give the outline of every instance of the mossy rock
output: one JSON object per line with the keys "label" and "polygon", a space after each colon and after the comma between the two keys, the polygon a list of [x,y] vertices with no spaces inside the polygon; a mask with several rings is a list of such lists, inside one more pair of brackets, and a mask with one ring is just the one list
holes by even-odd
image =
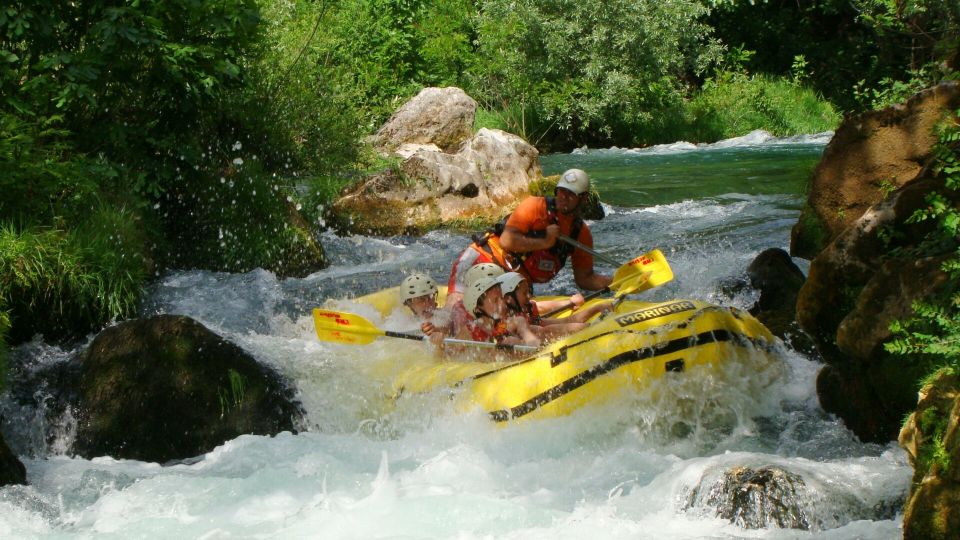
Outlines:
{"label": "mossy rock", "polygon": [[118,458],[158,462],[183,459],[207,453],[217,446],[244,434],[272,435],[284,431],[293,431],[302,411],[291,390],[277,373],[259,363],[242,349],[218,336],[194,320],[183,316],[163,315],[156,317],[127,322],[105,330],[93,341],[81,359],[78,382],[78,429],[73,451],[86,458],[107,455]]}
{"label": "mossy rock", "polygon": [[900,445],[907,450],[915,469],[910,495],[904,510],[903,529],[905,539],[939,540],[957,538],[956,533],[960,528],[960,435],[957,430],[960,419],[960,386],[957,375],[950,370],[942,370],[920,392],[921,398],[916,411],[907,421],[900,435]]}
{"label": "mossy rock", "polygon": [[825,226],[819,219],[813,209],[808,202],[802,210],[797,223],[791,231],[790,255],[812,260],[825,247],[828,240],[828,234]]}

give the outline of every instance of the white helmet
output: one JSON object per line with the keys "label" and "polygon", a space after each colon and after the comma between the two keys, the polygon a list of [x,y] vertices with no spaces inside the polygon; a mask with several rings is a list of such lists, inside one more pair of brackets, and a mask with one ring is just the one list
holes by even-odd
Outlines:
{"label": "white helmet", "polygon": [[496,278],[503,274],[505,271],[502,267],[494,263],[479,263],[467,269],[464,274],[464,283],[468,286],[477,281],[482,277],[489,278]]}
{"label": "white helmet", "polygon": [[468,286],[464,294],[463,303],[465,308],[468,313],[473,314],[477,307],[480,297],[491,288],[500,284],[495,278],[486,277],[478,280]]}
{"label": "white helmet", "polygon": [[404,303],[412,299],[427,295],[436,295],[438,291],[436,282],[430,277],[423,274],[417,273],[406,277],[402,282],[399,288],[400,303]]}
{"label": "white helmet", "polygon": [[496,278],[497,282],[501,285],[501,291],[505,294],[513,292],[525,278],[520,274],[516,272],[507,272]]}
{"label": "white helmet", "polygon": [[582,169],[569,169],[562,174],[557,184],[557,188],[564,188],[578,195],[588,192],[590,188],[590,181],[588,176]]}

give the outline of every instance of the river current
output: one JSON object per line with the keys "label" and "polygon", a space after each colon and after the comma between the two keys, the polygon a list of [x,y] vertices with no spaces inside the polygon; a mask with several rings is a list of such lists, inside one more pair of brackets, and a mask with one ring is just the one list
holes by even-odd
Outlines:
{"label": "river current", "polygon": [[[0,538],[128,538],[517,539],[677,539],[764,538],[891,539],[900,537],[901,509],[912,471],[897,445],[862,444],[816,401],[815,380],[819,362],[781,345],[778,354],[785,368],[759,392],[754,385],[692,379],[671,388],[670,398],[639,394],[559,418],[497,427],[481,413],[454,413],[445,399],[429,396],[386,405],[383,387],[365,374],[370,366],[398,355],[427,354],[419,343],[386,339],[361,347],[318,342],[309,312],[329,299],[344,299],[334,305],[376,317],[347,299],[397,284],[406,272],[424,271],[445,282],[451,262],[468,241],[468,236],[437,230],[422,237],[341,237],[327,231],[321,238],[333,265],[306,278],[281,280],[263,270],[240,274],[182,271],[163,275],[150,291],[142,314],[171,313],[189,315],[242,347],[292,381],[307,413],[303,432],[272,437],[242,436],[190,461],[166,466],[107,457],[85,460],[66,455],[74,428],[69,413],[51,426],[41,411],[21,407],[5,396],[1,404],[4,435],[26,465],[30,485],[0,488]],[[626,261],[657,246],[665,253],[676,275],[672,282],[638,295],[647,302],[690,297],[746,309],[756,300],[755,292],[728,289],[760,251],[770,247],[788,248],[790,230],[803,203],[803,188],[831,134],[780,139],[754,134],[710,145],[673,144],[643,149],[586,149],[541,158],[546,175],[576,166],[589,172],[604,200],[607,217],[591,224],[595,246],[614,260]],[[767,527],[752,530],[724,516],[714,496],[724,472],[737,467],[780,469],[803,481],[793,498],[810,530]],[[37,340],[15,349],[13,361],[27,371],[70,359],[73,353]],[[563,294],[574,291],[569,271],[537,293]],[[408,330],[413,322],[400,312],[377,323],[391,329]]]}

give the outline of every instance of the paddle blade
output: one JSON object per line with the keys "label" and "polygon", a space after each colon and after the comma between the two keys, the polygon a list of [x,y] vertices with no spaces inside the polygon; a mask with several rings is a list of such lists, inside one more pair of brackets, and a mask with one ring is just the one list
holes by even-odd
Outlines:
{"label": "paddle blade", "polygon": [[[667,262],[665,257],[659,249],[655,249],[632,260],[618,268],[613,277],[613,284],[619,284],[614,287],[618,296],[622,296],[621,290],[625,284],[637,284],[637,288],[629,293],[639,292],[659,286],[672,280],[674,276],[672,270]],[[646,272],[650,272],[650,276],[641,283],[639,281]]]}
{"label": "paddle blade", "polygon": [[385,335],[385,331],[377,328],[369,321],[361,316],[355,314],[315,308],[313,314],[315,326],[318,337],[321,341],[326,341],[349,344],[368,344],[373,342],[377,337]]}
{"label": "paddle blade", "polygon": [[621,283],[614,285],[614,297],[619,298],[648,289],[647,284],[653,274],[653,272],[649,270],[641,274],[629,275]]}

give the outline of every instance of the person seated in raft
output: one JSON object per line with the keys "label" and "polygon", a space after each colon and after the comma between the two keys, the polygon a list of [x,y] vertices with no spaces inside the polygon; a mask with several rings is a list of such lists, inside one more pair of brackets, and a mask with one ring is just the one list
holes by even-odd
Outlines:
{"label": "person seated in raft", "polygon": [[452,333],[452,323],[449,310],[439,308],[437,300],[438,290],[436,283],[432,278],[424,274],[417,273],[407,276],[401,283],[399,289],[399,295],[401,303],[410,309],[421,324],[421,329],[434,345],[440,345],[445,337]]}
{"label": "person seated in raft", "polygon": [[[497,278],[505,272],[503,268],[498,265],[491,263],[480,263],[469,268],[464,274],[463,278],[467,286],[483,278]],[[463,295],[457,295],[452,301],[448,294],[445,308],[449,308],[454,329],[463,327],[475,318],[464,308],[463,301]]]}
{"label": "person seated in raft", "polygon": [[509,316],[498,281],[494,278],[484,277],[471,284],[465,291],[463,301],[464,308],[474,317],[463,326],[457,329],[457,338],[512,345],[520,344],[536,346],[540,346],[540,339],[535,335],[523,316]]}
{"label": "person seated in raft", "polygon": [[[467,286],[484,277],[495,278],[505,275],[505,270],[499,265],[492,263],[479,263],[469,268],[464,274],[463,278]],[[536,301],[536,305],[539,312],[544,313],[565,306],[569,303],[574,304],[574,310],[582,306],[585,300],[581,294],[576,293],[567,300],[552,300]],[[473,318],[463,307],[462,294],[459,299],[451,301],[448,294],[448,301],[445,307],[449,306],[455,325],[462,324]],[[593,311],[577,318],[568,318],[565,322],[584,322],[597,311]],[[532,298],[532,290],[528,281],[524,278],[527,284],[527,296]]]}
{"label": "person seated in raft", "polygon": [[550,318],[545,319],[540,316],[540,312],[545,312],[566,306],[568,302],[562,300],[534,301],[531,294],[531,288],[528,280],[521,274],[514,272],[507,272],[497,278],[509,314],[523,316],[534,333],[541,339],[550,339],[578,331],[586,327],[589,319],[595,315],[612,309],[613,302],[605,302],[596,304],[585,309],[579,310],[584,301],[582,296],[578,295],[581,302],[577,303],[571,296],[571,302],[575,305],[573,314],[564,319]]}

